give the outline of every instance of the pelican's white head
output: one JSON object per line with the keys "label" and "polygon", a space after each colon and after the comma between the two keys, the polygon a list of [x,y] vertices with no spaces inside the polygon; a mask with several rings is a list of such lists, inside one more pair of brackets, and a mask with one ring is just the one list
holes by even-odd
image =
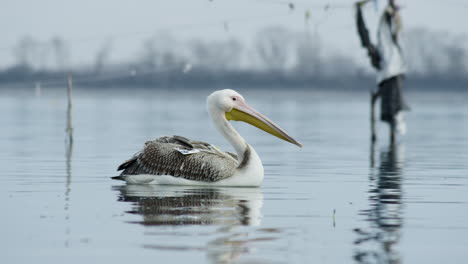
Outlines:
{"label": "pelican's white head", "polygon": [[245,103],[245,100],[242,95],[235,91],[230,89],[225,89],[223,90],[219,90],[214,92],[208,96],[207,100],[207,104],[208,110],[211,115],[212,111],[228,112],[231,111],[236,104],[241,101]]}
{"label": "pelican's white head", "polygon": [[213,120],[216,120],[216,117],[220,115],[226,120],[242,121],[250,124],[275,136],[298,146],[302,148],[302,144],[298,142],[287,134],[287,133],[272,121],[248,105],[242,95],[230,89],[216,91],[209,95],[207,99],[207,108]]}

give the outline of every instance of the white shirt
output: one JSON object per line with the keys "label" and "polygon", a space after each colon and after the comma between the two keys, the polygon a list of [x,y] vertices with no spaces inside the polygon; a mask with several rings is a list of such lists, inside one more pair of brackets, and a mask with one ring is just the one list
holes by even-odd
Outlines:
{"label": "white shirt", "polygon": [[402,74],[406,73],[406,65],[401,50],[396,43],[392,40],[392,33],[396,30],[396,26],[393,19],[392,19],[390,24],[386,22],[385,13],[381,18],[379,24],[377,33],[377,37],[378,41],[377,46],[381,59],[380,64],[381,68],[377,74],[377,84],[389,78]]}

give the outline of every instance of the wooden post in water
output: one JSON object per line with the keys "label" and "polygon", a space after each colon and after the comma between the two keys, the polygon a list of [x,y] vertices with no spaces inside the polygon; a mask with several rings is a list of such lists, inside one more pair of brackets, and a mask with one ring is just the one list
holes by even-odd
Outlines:
{"label": "wooden post in water", "polygon": [[67,115],[66,130],[68,138],[68,144],[71,146],[73,142],[73,136],[72,117],[72,89],[73,83],[71,74],[68,74],[67,79],[67,94],[68,102],[67,111]]}
{"label": "wooden post in water", "polygon": [[65,201],[65,207],[64,205],[65,213],[65,219],[67,223],[67,226],[65,230],[65,240],[64,245],[68,248],[70,244],[70,228],[69,219],[71,218],[70,209],[70,199],[72,176],[72,167],[73,139],[72,113],[72,88],[73,86],[72,75],[69,73],[67,77],[67,109],[66,132],[66,154],[65,152],[66,160],[66,178],[65,195],[64,193]]}

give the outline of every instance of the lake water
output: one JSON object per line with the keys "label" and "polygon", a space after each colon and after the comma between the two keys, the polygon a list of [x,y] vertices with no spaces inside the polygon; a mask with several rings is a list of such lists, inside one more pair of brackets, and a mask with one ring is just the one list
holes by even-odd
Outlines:
{"label": "lake water", "polygon": [[73,111],[74,141],[72,148],[67,147],[65,130],[66,120],[66,89],[42,89],[40,96],[32,90],[0,89],[0,193],[1,197],[0,238],[1,263],[82,263],[90,258],[108,263],[148,262],[159,263],[467,263],[468,254],[468,92],[408,92],[407,97],[413,110],[407,114],[408,131],[393,147],[388,144],[387,126],[379,122],[377,143],[372,147],[369,139],[368,94],[363,92],[343,92],[239,89],[249,104],[272,119],[304,145],[302,149],[273,137],[244,123],[235,123],[236,127],[262,158],[265,169],[265,180],[261,188],[204,188],[168,186],[128,186],[109,177],[117,175],[116,167],[140,149],[145,141],[164,135],[176,134],[213,143],[226,150],[232,150],[211,124],[205,109],[205,98],[212,90],[124,90],[105,89],[98,91],[76,87],[74,91]]}

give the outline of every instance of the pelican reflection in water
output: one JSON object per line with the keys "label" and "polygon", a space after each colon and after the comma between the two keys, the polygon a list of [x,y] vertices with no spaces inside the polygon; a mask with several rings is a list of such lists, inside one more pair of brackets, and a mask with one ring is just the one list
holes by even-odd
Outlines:
{"label": "pelican reflection in water", "polygon": [[[261,210],[263,203],[263,195],[260,189],[256,188],[207,188],[194,186],[190,187],[176,186],[144,185],[123,185],[112,187],[120,193],[118,200],[122,202],[130,202],[133,206],[127,213],[141,216],[141,220],[130,222],[146,226],[145,235],[153,235],[159,238],[153,243],[142,245],[148,249],[178,251],[198,250],[206,252],[209,258],[215,263],[227,263],[242,255],[247,254],[256,242],[275,239],[271,230],[263,234],[260,229],[253,234],[251,229],[247,230],[241,227],[254,226],[259,226],[261,221]],[[201,239],[191,240],[190,244],[184,244],[185,236],[182,230],[158,228],[162,226],[211,226],[218,227],[215,232],[211,229],[199,229]],[[174,237],[181,237],[177,244],[166,243],[162,237],[168,235],[174,243]],[[209,237],[208,241],[203,241],[205,237]],[[192,245],[195,240],[197,245]]]}
{"label": "pelican reflection in water", "polygon": [[207,99],[207,108],[214,125],[218,131],[235,149],[236,154],[221,151],[215,146],[204,142],[192,140],[180,136],[164,137],[151,141],[146,142],[143,149],[131,158],[120,165],[117,170],[122,170],[121,175],[113,178],[135,184],[155,184],[188,185],[235,186],[252,187],[261,185],[264,177],[264,170],[260,158],[253,147],[244,140],[231,124],[230,120],[246,122],[292,144],[302,147],[300,143],[291,137],[282,129],[272,121],[248,105],[240,94],[229,89],[213,92]]}
{"label": "pelican reflection in water", "polygon": [[[402,210],[403,205],[402,198],[402,180],[401,178],[403,166],[403,146],[392,144],[380,153],[380,163],[377,172],[372,171],[370,178],[370,186],[369,209],[360,212],[371,222],[371,227],[367,229],[356,228],[355,231],[358,236],[354,243],[360,246],[355,253],[354,258],[358,263],[401,263],[401,256],[395,248],[399,241],[401,234],[401,228],[403,223]],[[373,155],[371,155],[371,164],[373,164]]]}
{"label": "pelican reflection in water", "polygon": [[248,188],[219,188],[187,187],[183,188],[174,186],[142,185],[125,185],[114,187],[120,191],[119,201],[132,202],[135,204],[134,210],[127,213],[142,215],[143,219],[139,224],[148,225],[251,225],[257,226],[260,222],[260,210],[263,204],[263,196],[260,190]]}

